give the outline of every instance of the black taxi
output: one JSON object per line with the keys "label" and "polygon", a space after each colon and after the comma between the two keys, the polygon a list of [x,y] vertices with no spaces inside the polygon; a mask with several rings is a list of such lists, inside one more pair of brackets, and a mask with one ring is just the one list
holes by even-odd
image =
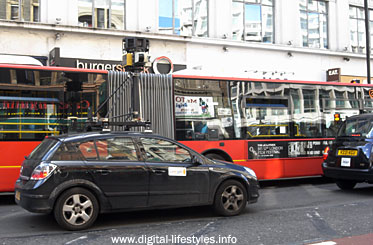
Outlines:
{"label": "black taxi", "polygon": [[325,160],[322,165],[324,176],[335,179],[337,186],[342,189],[353,189],[357,183],[364,182],[373,183],[373,153],[373,114],[363,114],[355,116],[348,117],[339,128],[337,136],[333,144],[324,151],[324,158]]}
{"label": "black taxi", "polygon": [[24,161],[22,165],[20,176],[15,185],[15,199],[17,204],[32,212],[47,213],[53,212],[55,218],[59,225],[68,230],[79,230],[88,228],[93,224],[99,213],[128,210],[153,209],[202,205],[212,205],[219,214],[226,216],[237,215],[243,211],[247,203],[257,202],[258,196],[258,182],[254,171],[249,168],[207,158],[187,147],[173,140],[152,134],[131,132],[92,132],[80,134],[49,137],[43,140]]}

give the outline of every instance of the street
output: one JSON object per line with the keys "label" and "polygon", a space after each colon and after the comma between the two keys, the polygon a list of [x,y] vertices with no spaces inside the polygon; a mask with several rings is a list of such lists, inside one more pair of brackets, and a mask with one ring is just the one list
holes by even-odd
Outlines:
{"label": "street", "polygon": [[165,238],[169,239],[167,244],[190,244],[181,239],[196,237],[205,237],[205,244],[219,244],[252,244],[307,244],[373,233],[372,215],[373,211],[373,185],[360,184],[352,191],[340,191],[335,184],[322,178],[311,178],[281,181],[261,182],[259,203],[248,205],[243,214],[233,217],[220,217],[215,215],[209,207],[197,207],[167,210],[143,211],[127,213],[101,214],[93,227],[87,231],[73,232],[62,230],[54,220],[53,215],[34,214],[26,211],[15,205],[12,196],[0,196],[0,244],[111,244],[122,241],[114,239],[132,238],[138,239],[132,243],[143,244],[161,243]]}

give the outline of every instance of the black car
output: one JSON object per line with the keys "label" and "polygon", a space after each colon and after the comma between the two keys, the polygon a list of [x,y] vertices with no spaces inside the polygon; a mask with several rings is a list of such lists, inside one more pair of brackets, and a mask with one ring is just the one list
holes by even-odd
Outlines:
{"label": "black car", "polygon": [[209,159],[173,140],[164,137],[151,134],[130,132],[94,132],[81,134],[50,137],[43,140],[23,162],[20,177],[15,184],[15,201],[29,212],[48,213],[53,212],[56,220],[63,227],[69,230],[79,230],[87,228],[93,224],[99,213],[128,210],[153,209],[202,205],[212,205],[219,214],[227,216],[236,215],[242,212],[247,202],[252,203],[256,202],[258,198],[258,183],[255,173],[249,168]]}
{"label": "black car", "polygon": [[328,148],[324,152],[324,157],[325,161],[322,165],[323,171],[325,176],[335,179],[336,183],[338,187],[345,190],[349,189],[353,189],[358,182],[364,182],[373,183],[373,132],[373,114],[362,114],[347,118],[340,127],[335,142]]}

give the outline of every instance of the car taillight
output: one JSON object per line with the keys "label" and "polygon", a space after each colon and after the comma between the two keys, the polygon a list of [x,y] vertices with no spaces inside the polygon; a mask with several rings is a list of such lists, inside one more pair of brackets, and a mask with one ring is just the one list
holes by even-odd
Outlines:
{"label": "car taillight", "polygon": [[32,173],[30,179],[33,180],[41,180],[46,178],[54,171],[57,166],[53,164],[47,163],[42,163],[36,167]]}
{"label": "car taillight", "polygon": [[324,150],[323,155],[323,160],[326,160],[327,159],[330,148],[328,145]]}

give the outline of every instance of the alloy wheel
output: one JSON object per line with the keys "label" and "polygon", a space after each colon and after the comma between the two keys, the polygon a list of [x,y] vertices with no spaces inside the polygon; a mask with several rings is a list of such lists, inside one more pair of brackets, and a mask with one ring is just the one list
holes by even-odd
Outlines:
{"label": "alloy wheel", "polygon": [[225,210],[234,211],[238,211],[241,207],[244,199],[244,195],[242,189],[235,185],[229,185],[229,186],[225,188],[221,196],[221,200],[224,208]]}
{"label": "alloy wheel", "polygon": [[67,198],[63,205],[62,210],[63,212],[63,216],[66,221],[67,222],[72,225],[81,225],[87,222],[91,219],[93,212],[93,206],[92,202],[86,195],[80,194],[74,194]]}

